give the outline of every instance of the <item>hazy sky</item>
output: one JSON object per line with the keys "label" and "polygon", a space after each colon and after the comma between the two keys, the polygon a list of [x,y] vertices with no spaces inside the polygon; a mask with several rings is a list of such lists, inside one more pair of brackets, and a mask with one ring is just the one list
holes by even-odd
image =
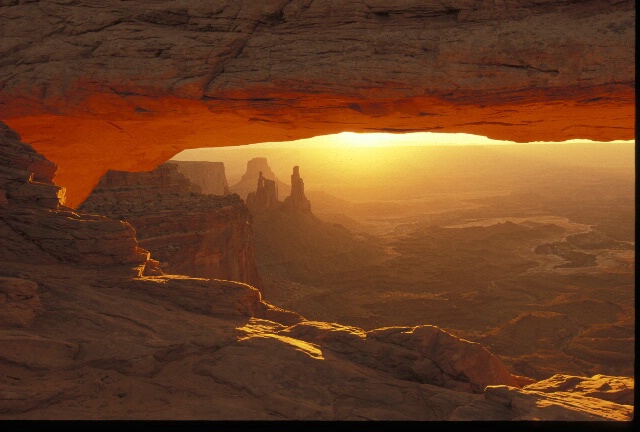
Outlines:
{"label": "hazy sky", "polygon": [[[269,142],[253,144],[239,147],[249,148],[253,146],[260,148],[285,148],[308,147],[368,147],[401,146],[444,145],[496,145],[517,144],[512,141],[493,140],[483,136],[461,133],[439,133],[425,132],[402,134],[378,133],[363,133],[343,132],[338,134],[319,136],[311,138],[285,142]],[[562,142],[565,143],[593,142],[585,139],[575,139]],[[189,150],[185,150],[177,159],[187,159]],[[610,141],[614,143],[633,143],[633,139],[628,141]],[[534,142],[531,144],[541,144],[541,142]]]}
{"label": "hazy sky", "polygon": [[234,185],[246,171],[247,161],[255,157],[266,157],[271,168],[280,180],[288,182],[293,165],[299,165],[308,190],[317,189],[338,195],[347,185],[397,182],[404,176],[415,176],[425,172],[435,175],[445,174],[451,169],[472,172],[479,158],[518,158],[527,160],[529,164],[539,161],[567,164],[596,167],[607,166],[628,170],[634,160],[634,141],[615,141],[600,143],[587,140],[574,140],[557,143],[533,143],[527,144],[493,140],[480,136],[465,134],[424,133],[400,134],[387,134],[381,133],[361,134],[345,132],[338,134],[286,142],[270,142],[247,145],[186,150],[176,155],[174,160],[205,160],[223,162],[229,184]]}

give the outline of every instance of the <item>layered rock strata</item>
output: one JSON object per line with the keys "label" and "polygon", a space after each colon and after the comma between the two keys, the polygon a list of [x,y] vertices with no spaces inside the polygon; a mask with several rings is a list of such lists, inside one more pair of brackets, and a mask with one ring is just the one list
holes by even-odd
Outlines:
{"label": "layered rock strata", "polygon": [[229,187],[226,176],[224,163],[220,162],[200,161],[179,161],[171,160],[166,163],[177,164],[179,172],[189,179],[190,182],[200,187],[200,191],[204,194],[221,195],[229,195]]}
{"label": "layered rock strata", "polygon": [[0,117],[21,133],[25,140],[61,167],[57,181],[67,188],[69,206],[78,206],[107,170],[148,171],[185,148],[248,144],[258,142],[292,140],[345,131],[364,132],[464,132],[520,142],[539,141],[634,139],[635,131],[635,31],[635,4],[631,1],[596,0],[483,2],[448,0],[439,2],[360,0],[335,2],[300,0],[190,2],[182,0],[149,3],[113,1],[68,3],[54,0],[43,2],[4,2],[0,8]]}
{"label": "layered rock strata", "polygon": [[189,276],[231,280],[247,283],[260,288],[262,283],[254,262],[252,222],[252,217],[244,203],[237,195],[220,196],[200,194],[201,189],[180,172],[179,164],[166,163],[149,172],[137,173],[110,171],[105,174],[96,188],[78,209],[90,213],[96,213],[127,221],[134,227],[140,245],[150,250],[163,271],[173,274],[184,274]]}
{"label": "layered rock strata", "polygon": [[2,241],[0,260],[51,263],[67,262],[85,266],[101,266],[118,267],[126,272],[141,273],[146,267],[149,271],[155,265],[148,251],[138,246],[134,230],[130,224],[101,216],[80,214],[64,206],[65,189],[52,183],[57,167],[22,141],[16,133],[0,121],[0,196],[4,197],[0,205],[0,234]]}

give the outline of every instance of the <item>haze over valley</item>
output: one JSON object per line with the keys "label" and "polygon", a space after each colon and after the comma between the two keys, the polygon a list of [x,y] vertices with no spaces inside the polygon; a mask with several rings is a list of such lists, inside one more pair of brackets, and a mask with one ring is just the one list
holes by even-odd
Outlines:
{"label": "haze over valley", "polygon": [[265,159],[271,176],[277,180],[281,197],[286,196],[288,175],[293,165],[300,165],[312,214],[303,215],[273,211],[254,211],[255,260],[264,283],[263,296],[273,304],[297,312],[310,319],[342,323],[368,329],[428,322],[467,339],[482,343],[502,357],[513,373],[542,380],[558,372],[583,375],[606,374],[633,376],[634,316],[634,145],[629,143],[574,143],[515,145],[329,148],[228,148],[191,150],[173,159],[199,155],[226,164],[231,192],[252,158]]}

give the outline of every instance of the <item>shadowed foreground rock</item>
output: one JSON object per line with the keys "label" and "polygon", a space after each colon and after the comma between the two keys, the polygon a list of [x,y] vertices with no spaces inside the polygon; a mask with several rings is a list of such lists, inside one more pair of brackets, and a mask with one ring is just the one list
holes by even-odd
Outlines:
{"label": "shadowed foreground rock", "polygon": [[[498,359],[480,345],[463,340],[430,325],[369,330],[313,321],[265,303],[256,288],[241,283],[173,275],[143,276],[143,269],[149,265],[148,255],[136,249],[132,234],[122,247],[112,247],[106,256],[99,255],[110,233],[103,226],[129,226],[105,217],[98,219],[57,206],[38,207],[39,194],[29,200],[13,198],[12,191],[36,177],[7,169],[15,160],[44,161],[3,125],[0,137],[1,185],[7,200],[0,208],[2,226],[0,272],[0,312],[21,302],[29,303],[22,317],[0,321],[0,414],[3,419],[136,419],[295,420],[631,420],[633,411],[628,394],[633,386],[632,380],[615,377],[570,377],[518,387],[523,380],[511,375]],[[55,233],[70,240],[64,249],[46,248],[53,222],[67,219],[71,220]],[[41,196],[50,204],[50,194]]]}

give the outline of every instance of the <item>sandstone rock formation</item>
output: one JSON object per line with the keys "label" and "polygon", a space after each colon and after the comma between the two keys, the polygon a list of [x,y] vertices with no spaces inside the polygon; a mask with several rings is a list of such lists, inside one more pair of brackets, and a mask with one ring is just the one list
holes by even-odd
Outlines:
{"label": "sandstone rock formation", "polygon": [[635,66],[634,57],[635,6],[633,1],[595,0],[482,2],[449,0],[439,2],[360,0],[333,2],[301,0],[239,1],[160,1],[153,4],[104,0],[99,8],[89,2],[49,2],[3,2],[0,13],[0,118],[20,132],[26,141],[61,167],[57,182],[66,187],[70,206],[79,205],[106,170],[149,170],[186,148],[291,140],[344,131],[402,133],[416,131],[463,132],[516,141],[559,141],[576,138],[599,140],[633,139],[635,127]]}
{"label": "sandstone rock formation", "polygon": [[[266,158],[254,158],[247,163],[247,171],[243,176],[240,182],[234,186],[233,190],[240,190],[244,189],[243,184],[247,183],[257,168],[266,168],[268,173],[269,177],[264,176],[262,171],[258,171],[257,182],[255,189],[247,194],[246,204],[255,213],[273,209],[277,209],[286,211],[311,212],[311,204],[304,194],[304,180],[300,177],[298,165],[293,167],[293,173],[291,176],[291,186],[287,185],[282,188],[278,188],[281,183],[270,170]],[[283,202],[278,200],[279,189],[290,189],[290,195],[285,198]]]}
{"label": "sandstone rock formation", "polygon": [[246,199],[250,193],[255,192],[259,186],[260,178],[267,180],[275,181],[275,198],[279,200],[279,196],[287,196],[291,187],[276,177],[268,163],[267,158],[261,157],[256,157],[251,159],[247,163],[247,167],[246,171],[238,182],[230,187],[230,192],[235,193]]}
{"label": "sandstone rock formation", "polygon": [[87,266],[113,267],[112,271],[138,274],[155,266],[147,251],[138,246],[134,230],[130,224],[101,216],[79,214],[64,205],[64,189],[52,183],[57,167],[21,141],[16,133],[0,122],[0,189],[4,198],[0,211],[0,234],[2,241],[0,260],[24,262],[58,263],[64,262]]}
{"label": "sandstone rock formation", "polygon": [[[134,242],[133,229],[126,222],[72,212],[59,203],[52,208],[52,199],[59,189],[46,186],[42,195],[13,194],[36,178],[48,186],[56,168],[19,140],[17,135],[2,125],[0,156],[6,202],[0,209],[1,241],[0,280],[0,361],[3,373],[0,379],[0,412],[3,419],[188,419],[233,420],[527,420],[539,418],[594,420],[630,420],[633,413],[628,394],[634,382],[617,377],[569,378],[520,390],[521,380],[511,375],[497,358],[478,344],[465,341],[432,326],[396,327],[365,331],[358,328],[306,320],[297,314],[265,303],[257,289],[243,283],[172,275],[143,276],[142,271],[149,263],[148,254],[115,236],[107,237],[105,228],[122,227]],[[149,173],[141,176],[168,185],[178,185],[164,174],[174,172],[172,166],[163,174]],[[118,178],[134,191],[133,175],[108,175],[112,183]],[[50,237],[56,222],[69,218],[55,238]],[[60,243],[67,247],[54,249],[51,245]],[[24,228],[19,232],[12,227],[19,224]]]}
{"label": "sandstone rock formation", "polygon": [[189,179],[190,182],[200,187],[201,193],[205,194],[222,195],[227,195],[230,193],[225,171],[224,163],[220,162],[198,161],[179,161],[171,160],[166,163],[177,164],[179,172]]}
{"label": "sandstone rock formation", "polygon": [[278,199],[278,191],[276,181],[268,179],[263,176],[262,171],[260,171],[255,192],[248,193],[246,201],[247,207],[253,212],[259,212],[279,207],[280,203]]}
{"label": "sandstone rock formation", "polygon": [[220,196],[200,194],[201,188],[190,181],[181,171],[179,163],[167,162],[148,172],[126,172],[110,171],[105,174],[96,188],[78,209],[85,212],[100,214],[127,221],[134,227],[140,245],[151,251],[163,271],[174,274],[239,281],[261,288],[262,283],[254,262],[252,219],[248,209],[237,195]]}
{"label": "sandstone rock formation", "polygon": [[[561,375],[555,375],[549,379],[525,386],[521,389],[512,388],[507,386],[488,386],[485,390],[485,399],[498,402],[510,408],[514,416],[514,420],[529,420],[533,415],[536,420],[576,421],[608,419],[617,420],[622,412],[632,416],[634,401],[634,384],[632,379],[597,375],[590,378]],[[599,404],[595,410],[585,404],[579,414],[566,409],[578,405],[584,404],[585,400],[590,398],[599,399]]]}
{"label": "sandstone rock formation", "polygon": [[291,194],[283,201],[283,209],[290,211],[294,211],[311,212],[311,203],[306,197],[304,191],[304,184],[303,180],[300,176],[298,166],[294,166],[292,175],[291,176]]}

